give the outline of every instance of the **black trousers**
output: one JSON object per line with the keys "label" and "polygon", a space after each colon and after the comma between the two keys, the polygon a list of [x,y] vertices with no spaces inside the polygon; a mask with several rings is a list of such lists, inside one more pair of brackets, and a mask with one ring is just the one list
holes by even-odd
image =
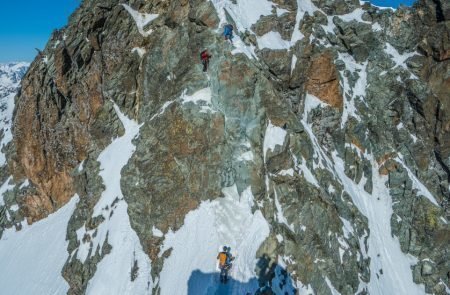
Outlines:
{"label": "black trousers", "polygon": [[203,68],[203,72],[206,72],[208,68],[209,62],[209,60],[202,60]]}

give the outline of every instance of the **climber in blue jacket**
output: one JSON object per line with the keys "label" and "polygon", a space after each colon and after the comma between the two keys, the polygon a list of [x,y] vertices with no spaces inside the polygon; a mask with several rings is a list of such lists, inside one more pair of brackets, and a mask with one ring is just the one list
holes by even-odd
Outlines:
{"label": "climber in blue jacket", "polygon": [[229,24],[227,24],[227,26],[226,24],[224,28],[224,32],[223,34],[225,38],[225,40],[229,40],[232,44],[233,34],[233,25]]}

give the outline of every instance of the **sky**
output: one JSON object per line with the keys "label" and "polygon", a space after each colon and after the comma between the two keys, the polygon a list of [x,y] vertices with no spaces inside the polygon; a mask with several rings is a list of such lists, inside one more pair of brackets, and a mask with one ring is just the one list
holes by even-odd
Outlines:
{"label": "sky", "polygon": [[19,1],[1,0],[0,17],[0,62],[21,61],[32,61],[37,53],[36,48],[43,49],[54,29],[63,27],[68,22],[68,18],[73,11],[80,5],[80,0],[23,0]]}
{"label": "sky", "polygon": [[416,1],[414,0],[371,0],[369,1],[375,5],[383,7],[397,7],[401,4],[405,5],[410,6]]}
{"label": "sky", "polygon": [[[21,0],[20,2],[8,0],[1,0],[0,19],[0,63],[15,61],[32,61],[36,55],[37,52],[35,48],[43,49],[48,40],[53,30],[64,26],[67,22],[70,15],[79,5],[81,0]],[[400,4],[411,5],[415,0],[371,0],[372,3],[379,6],[392,7],[398,7]]]}

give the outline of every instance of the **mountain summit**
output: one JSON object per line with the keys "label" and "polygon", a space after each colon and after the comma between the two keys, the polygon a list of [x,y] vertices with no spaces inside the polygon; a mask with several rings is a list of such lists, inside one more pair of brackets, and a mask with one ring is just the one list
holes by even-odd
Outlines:
{"label": "mountain summit", "polygon": [[[6,155],[0,175],[0,286],[6,294],[310,294],[449,294],[449,258],[450,102],[450,5],[444,0],[419,0],[412,8],[382,9],[354,0],[180,0],[152,1],[84,0],[65,28],[54,32],[43,53],[32,62],[16,96],[11,141],[6,141],[2,150]],[[223,246],[230,247],[234,258],[227,284],[220,282],[216,259]],[[231,24],[235,38],[223,37],[224,25]]]}

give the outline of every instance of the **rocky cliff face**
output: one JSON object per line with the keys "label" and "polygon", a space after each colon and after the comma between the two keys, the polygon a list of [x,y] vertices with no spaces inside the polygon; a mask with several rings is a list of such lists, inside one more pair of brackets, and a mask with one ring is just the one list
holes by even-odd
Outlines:
{"label": "rocky cliff face", "polygon": [[[448,212],[450,169],[450,5],[445,1],[421,0],[411,8],[381,9],[354,1],[288,0],[284,1],[216,0],[131,1],[126,4],[113,0],[85,0],[72,16],[67,27],[54,33],[42,55],[32,63],[16,99],[12,143],[8,145],[4,180],[11,174],[15,187],[8,178],[10,202],[20,208],[9,222],[1,223],[2,229],[38,222],[76,198],[78,202],[67,225],[67,259],[63,269],[55,269],[55,276],[62,274],[68,285],[60,288],[70,294],[101,294],[107,288],[113,294],[195,294],[263,292],[313,294],[449,294],[448,272],[450,268]],[[207,273],[213,272],[216,250],[225,243],[238,253],[229,289],[223,290]],[[198,53],[206,46],[213,55],[207,74],[202,72]],[[234,24],[236,34],[233,45],[223,40],[221,27],[226,22]]]}
{"label": "rocky cliff face", "polygon": [[11,227],[11,219],[6,217],[14,213],[17,209],[12,210],[8,205],[9,198],[5,193],[14,186],[6,168],[6,157],[5,153],[7,144],[11,142],[12,138],[12,131],[11,131],[14,106],[14,98],[20,86],[20,82],[29,65],[28,63],[9,63],[7,64],[0,64],[0,168],[0,181],[2,184],[0,187],[0,222],[2,229],[7,224]]}

